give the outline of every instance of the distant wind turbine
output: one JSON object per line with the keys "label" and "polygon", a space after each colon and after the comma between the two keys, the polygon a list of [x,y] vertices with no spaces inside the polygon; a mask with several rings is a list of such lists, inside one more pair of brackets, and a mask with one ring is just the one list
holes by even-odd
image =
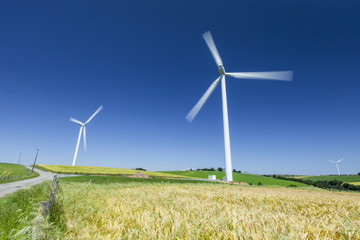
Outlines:
{"label": "distant wind turbine", "polygon": [[81,135],[83,131],[84,147],[85,152],[87,150],[86,141],[86,132],[85,128],[86,124],[90,122],[101,110],[103,107],[104,106],[100,106],[90,118],[84,123],[81,122],[71,117],[70,120],[71,121],[80,125],[80,129],[78,138],[77,143],[73,160],[72,166],[75,166],[76,162],[77,154],[78,154],[79,144],[81,139]]}
{"label": "distant wind turbine", "polygon": [[226,91],[225,76],[243,79],[248,79],[279,80],[292,81],[293,71],[283,71],[261,72],[226,72],[219,54],[212,37],[209,31],[202,35],[218,67],[220,75],[210,86],[189,113],[187,114],[186,119],[191,123],[214,90],[221,80],[222,96],[223,120],[224,141],[225,151],[225,159],[226,181],[233,181],[232,172],[232,167],[230,145],[229,127],[228,118],[228,113]]}
{"label": "distant wind turbine", "polygon": [[337,161],[327,160],[330,162],[334,163],[336,166],[338,173],[339,177],[340,175],[340,173],[338,165],[342,160],[343,162],[343,159],[341,159]]}

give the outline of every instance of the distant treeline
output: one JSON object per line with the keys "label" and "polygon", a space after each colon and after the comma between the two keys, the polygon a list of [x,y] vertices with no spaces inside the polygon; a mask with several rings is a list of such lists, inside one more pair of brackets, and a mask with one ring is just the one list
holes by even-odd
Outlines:
{"label": "distant treeline", "polygon": [[146,169],[142,168],[135,168],[134,170],[147,171]]}
{"label": "distant treeline", "polygon": [[284,180],[288,180],[302,183],[320,188],[331,190],[333,189],[340,190],[360,191],[360,186],[352,185],[354,184],[345,183],[342,181],[334,179],[335,180],[327,181],[314,181],[307,179],[295,178],[282,175],[265,175],[263,176],[271,177]]}
{"label": "distant treeline", "polygon": [[[219,172],[225,171],[225,169],[220,167],[216,168],[218,169],[212,167],[210,168],[199,168],[195,170],[196,169],[190,169],[190,171],[221,171]],[[233,172],[241,173],[241,170],[239,170],[233,169]]]}

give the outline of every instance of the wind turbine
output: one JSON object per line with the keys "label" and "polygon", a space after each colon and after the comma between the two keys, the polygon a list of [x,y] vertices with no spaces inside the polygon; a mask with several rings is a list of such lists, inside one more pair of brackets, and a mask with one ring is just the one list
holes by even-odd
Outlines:
{"label": "wind turbine", "polygon": [[80,125],[80,129],[78,138],[77,143],[73,160],[72,166],[75,166],[77,156],[79,147],[80,139],[81,141],[81,134],[83,133],[84,144],[84,148],[85,152],[87,150],[86,141],[86,132],[85,128],[86,124],[87,124],[100,112],[103,107],[102,105],[101,105],[88,120],[84,123],[81,122],[71,117],[70,120],[71,121]]}
{"label": "wind turbine", "polygon": [[187,115],[186,118],[191,123],[216,87],[220,81],[221,83],[223,117],[224,144],[225,150],[225,159],[226,181],[233,181],[232,172],[232,167],[230,145],[228,114],[226,91],[225,77],[231,77],[243,79],[248,79],[279,80],[292,81],[293,71],[283,71],[261,72],[226,72],[219,54],[212,37],[210,32],[208,31],[202,35],[216,63],[218,67],[220,76],[213,82],[200,99]]}
{"label": "wind turbine", "polygon": [[343,159],[341,159],[337,161],[327,160],[330,162],[334,163],[336,166],[338,173],[339,177],[340,175],[340,173],[338,165],[342,160],[343,162]]}

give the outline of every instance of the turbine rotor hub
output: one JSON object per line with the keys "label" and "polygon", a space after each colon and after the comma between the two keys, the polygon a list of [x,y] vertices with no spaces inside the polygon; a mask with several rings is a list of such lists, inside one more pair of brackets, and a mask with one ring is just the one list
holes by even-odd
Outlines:
{"label": "turbine rotor hub", "polygon": [[223,65],[218,65],[218,67],[220,75],[224,75],[222,74],[226,75],[224,74],[226,73]]}

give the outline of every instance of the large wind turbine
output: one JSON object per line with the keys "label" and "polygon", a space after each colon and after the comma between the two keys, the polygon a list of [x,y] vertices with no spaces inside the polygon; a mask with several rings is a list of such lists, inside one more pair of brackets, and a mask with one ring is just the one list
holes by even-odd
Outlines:
{"label": "large wind turbine", "polygon": [[281,80],[290,81],[292,80],[293,72],[291,71],[283,71],[261,72],[226,72],[221,59],[214,42],[210,32],[208,31],[202,35],[218,67],[220,75],[210,86],[189,113],[187,114],[186,119],[191,123],[218,84],[221,80],[222,97],[223,117],[224,143],[225,149],[225,158],[226,180],[229,181],[233,181],[232,172],[229,129],[226,91],[225,76],[243,79],[248,79]]}
{"label": "large wind turbine", "polygon": [[70,120],[71,121],[80,125],[80,130],[78,138],[77,143],[73,160],[72,166],[75,166],[77,156],[80,142],[81,138],[81,134],[83,133],[84,145],[84,150],[86,151],[87,148],[86,143],[86,132],[85,128],[86,124],[90,122],[101,110],[103,107],[104,106],[100,106],[90,118],[84,123],[81,122],[71,117]]}
{"label": "large wind turbine", "polygon": [[339,177],[340,175],[340,173],[338,165],[342,160],[343,162],[343,159],[341,159],[337,161],[327,160],[330,162],[334,163],[336,166],[338,173]]}

